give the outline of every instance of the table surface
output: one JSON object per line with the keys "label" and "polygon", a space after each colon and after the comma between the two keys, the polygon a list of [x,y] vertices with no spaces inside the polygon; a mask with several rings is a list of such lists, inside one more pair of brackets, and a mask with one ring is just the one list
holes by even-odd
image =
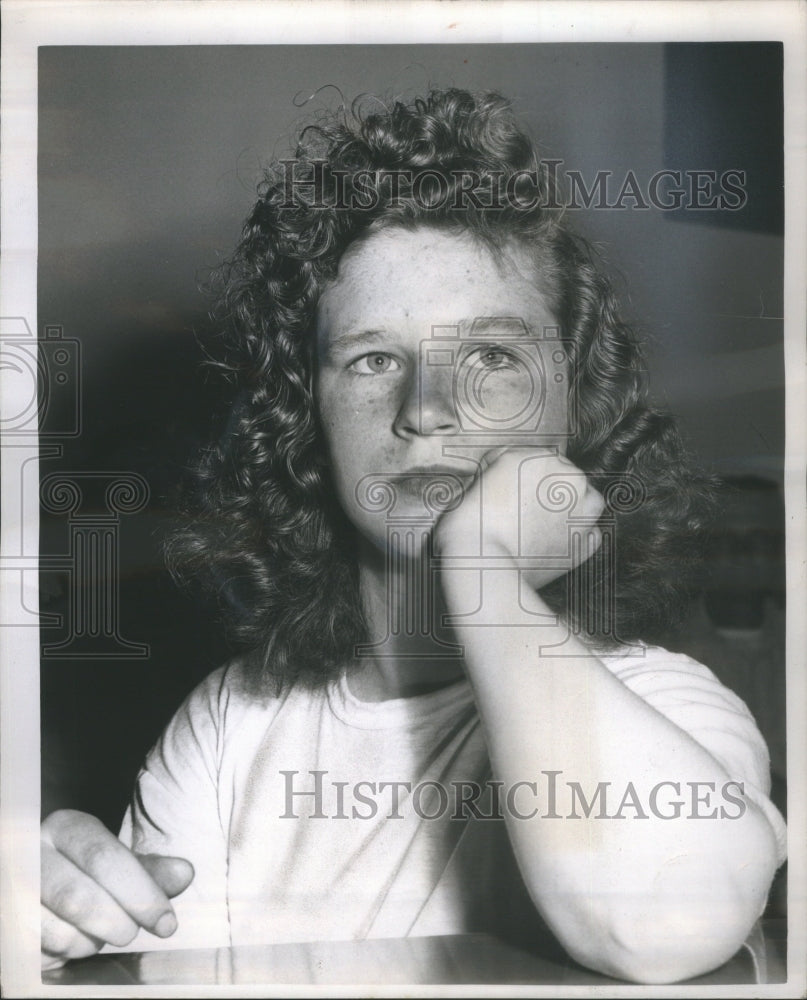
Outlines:
{"label": "table surface", "polygon": [[[570,960],[560,961],[519,949],[484,933],[454,936],[338,941],[100,955],[73,963],[42,976],[45,985],[317,985],[465,985],[469,984],[588,985],[615,984],[615,980],[583,969]],[[701,985],[786,982],[786,932],[783,921],[766,921],[758,928],[755,936],[733,959],[715,971],[686,982]]]}

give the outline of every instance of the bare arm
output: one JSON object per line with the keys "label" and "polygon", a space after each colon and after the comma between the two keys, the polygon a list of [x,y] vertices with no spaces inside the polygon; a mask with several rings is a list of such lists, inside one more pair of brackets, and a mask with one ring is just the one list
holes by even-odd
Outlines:
{"label": "bare arm", "polygon": [[[494,772],[507,788],[524,781],[549,780],[542,772],[554,772],[564,791],[576,781],[590,803],[600,783],[609,802],[603,812],[600,800],[587,817],[579,803],[571,819],[568,798],[556,803],[556,819],[545,800],[526,797],[516,810],[523,816],[539,805],[536,815],[521,819],[510,809],[504,810],[510,836],[525,882],[538,909],[574,959],[608,974],[637,981],[668,982],[700,974],[728,960],[739,947],[763,908],[776,864],[775,838],[769,823],[753,803],[743,800],[743,808],[723,809],[707,785],[699,786],[701,819],[692,818],[690,805],[678,819],[663,819],[671,790],[666,784],[656,809],[648,808],[653,789],[666,782],[679,783],[685,797],[691,797],[691,782],[705,782],[720,790],[731,777],[707,750],[623,685],[585,645],[573,639],[565,645],[563,657],[551,656],[546,648],[567,638],[567,628],[559,623],[527,628],[507,624],[520,604],[526,613],[550,614],[538,591],[519,585],[513,530],[520,511],[504,509],[525,452],[505,452],[486,470],[484,554],[501,560],[485,596],[490,625],[479,627],[458,625],[459,639],[465,644],[466,664],[486,731]],[[467,614],[478,602],[478,573],[456,569],[443,571],[443,588],[450,611]],[[460,509],[442,523],[436,537],[441,556],[467,555],[467,537],[475,525]],[[537,508],[532,526],[541,552],[566,549],[566,521]],[[602,499],[589,489],[578,512],[597,518]],[[618,806],[630,785],[645,817],[629,804],[617,819]],[[574,469],[569,462],[546,456],[544,468]],[[539,588],[559,572],[554,570],[531,581]]]}

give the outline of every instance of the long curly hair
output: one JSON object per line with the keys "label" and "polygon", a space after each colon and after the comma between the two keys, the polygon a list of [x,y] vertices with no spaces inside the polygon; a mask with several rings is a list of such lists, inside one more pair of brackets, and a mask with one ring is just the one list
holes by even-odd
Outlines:
{"label": "long curly hair", "polygon": [[[617,542],[541,591],[546,602],[593,642],[604,647],[636,639],[652,640],[684,605],[698,555],[698,537],[709,502],[710,484],[690,472],[674,421],[649,406],[640,343],[620,318],[612,288],[589,245],[570,230],[535,146],[519,126],[508,102],[499,95],[447,90],[411,102],[331,113],[303,130],[294,157],[274,164],[267,172],[234,254],[217,273],[215,319],[221,329],[218,364],[236,386],[235,402],[224,437],[202,455],[186,503],[187,524],[168,543],[169,564],[178,575],[200,577],[222,601],[233,638],[251,652],[258,674],[275,682],[321,684],[345,666],[365,631],[359,594],[353,529],[335,501],[312,390],[315,310],[324,284],[335,278],[341,256],[350,245],[387,226],[434,227],[471,233],[498,253],[515,244],[532,255],[569,356],[571,431],[567,455],[606,497],[604,517]],[[492,180],[505,198],[493,196]]]}

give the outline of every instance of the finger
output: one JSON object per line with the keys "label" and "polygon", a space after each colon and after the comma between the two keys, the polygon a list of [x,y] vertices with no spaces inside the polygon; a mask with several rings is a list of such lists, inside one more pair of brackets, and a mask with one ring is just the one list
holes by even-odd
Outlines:
{"label": "finger", "polygon": [[484,453],[479,460],[480,471],[484,472],[509,449],[505,447],[496,447]]}
{"label": "finger", "polygon": [[87,957],[98,952],[103,945],[104,941],[84,934],[75,927],[57,916],[44,906],[41,906],[42,960],[42,970],[51,970],[59,967],[69,960]]}
{"label": "finger", "polygon": [[62,920],[85,934],[119,946],[127,945],[137,933],[138,925],[100,885],[50,845],[43,843],[41,853],[41,903]]}
{"label": "finger", "polygon": [[183,858],[151,854],[135,855],[151,877],[169,898],[176,896],[183,892],[194,878],[194,869],[190,862]]}
{"label": "finger", "polygon": [[176,918],[166,895],[132,853],[95,818],[85,814],[67,812],[57,816],[49,826],[49,834],[56,849],[94,882],[103,888],[136,923],[161,937],[168,937],[176,928]]}
{"label": "finger", "polygon": [[494,447],[484,453],[479,461],[483,468],[489,467],[503,455],[509,453],[520,454],[525,458],[532,458],[544,456],[549,457],[558,457],[558,452],[556,447],[552,446],[540,446],[508,445]]}

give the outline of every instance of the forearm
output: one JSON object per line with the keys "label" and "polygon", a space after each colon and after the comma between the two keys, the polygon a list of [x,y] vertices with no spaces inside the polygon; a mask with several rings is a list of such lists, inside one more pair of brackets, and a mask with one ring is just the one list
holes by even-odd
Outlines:
{"label": "forearm", "polygon": [[[672,980],[694,975],[727,960],[739,946],[763,907],[775,865],[775,842],[767,821],[751,802],[724,802],[719,792],[732,778],[706,749],[624,686],[588,648],[572,638],[559,658],[545,648],[559,643],[568,635],[565,625],[506,626],[494,622],[512,620],[511,608],[519,606],[518,575],[515,569],[497,571],[495,583],[485,590],[489,625],[457,628],[487,736],[495,775],[507,789],[524,780],[536,783],[538,796],[503,810],[516,856],[532,898],[562,942],[578,960],[616,975],[639,979]],[[442,582],[450,611],[460,614],[476,606],[479,577],[471,571],[445,571]],[[539,595],[523,587],[520,600],[526,612],[550,614]],[[686,802],[677,819],[670,819],[673,799]],[[551,782],[557,791],[553,809],[546,798]]]}

